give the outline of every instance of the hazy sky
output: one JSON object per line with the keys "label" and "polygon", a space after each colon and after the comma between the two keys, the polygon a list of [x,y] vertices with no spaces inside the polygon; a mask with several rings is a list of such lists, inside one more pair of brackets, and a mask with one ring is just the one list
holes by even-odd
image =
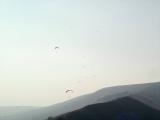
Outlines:
{"label": "hazy sky", "polygon": [[[103,87],[117,85],[157,81],[160,80],[160,6],[160,2],[155,0],[1,0],[0,5],[0,106],[11,106],[32,105],[36,106],[41,105],[50,105],[59,102],[87,93],[94,91]],[[73,89],[75,93],[64,93],[68,89]],[[54,49],[55,46],[59,46],[59,49]]]}

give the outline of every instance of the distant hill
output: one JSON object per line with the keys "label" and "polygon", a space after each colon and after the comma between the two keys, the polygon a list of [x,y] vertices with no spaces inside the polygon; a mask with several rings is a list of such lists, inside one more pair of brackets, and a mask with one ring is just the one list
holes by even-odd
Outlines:
{"label": "distant hill", "polygon": [[86,106],[95,104],[100,103],[105,103],[124,97],[129,96],[135,100],[137,100],[151,107],[158,109],[160,108],[160,97],[159,93],[160,89],[160,83],[158,82],[156,83],[149,83],[132,85],[116,86],[114,87],[104,88],[100,90],[93,93],[78,97],[74,99],[67,101],[63,103],[56,104],[48,107],[43,107],[39,109],[33,110],[31,110],[27,112],[23,112],[19,114],[6,116],[3,120],[44,120],[50,116],[55,117],[60,115],[66,113],[80,109]]}
{"label": "distant hill", "polygon": [[18,106],[14,107],[0,107],[0,116],[1,118],[5,116],[14,115],[26,112],[37,109],[41,108],[40,107],[36,107],[22,106]]}
{"label": "distant hill", "polygon": [[49,119],[47,120],[160,120],[160,111],[157,110],[150,107],[149,107],[143,103],[136,100],[130,97],[123,97],[125,98],[120,98],[116,100],[109,102],[104,103],[100,103],[92,105],[87,106],[79,110],[65,114],[55,118]]}

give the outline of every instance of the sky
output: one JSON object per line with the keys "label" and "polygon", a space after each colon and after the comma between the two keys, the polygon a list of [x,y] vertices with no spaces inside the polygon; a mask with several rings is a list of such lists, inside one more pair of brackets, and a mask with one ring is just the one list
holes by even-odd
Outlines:
{"label": "sky", "polygon": [[[160,17],[159,10],[160,2],[157,0],[102,0],[1,0],[0,5],[0,106],[46,106],[74,98],[74,97],[90,93],[102,88],[110,86],[129,84],[152,82],[160,81],[160,21]],[[75,92],[64,93],[67,89],[71,89]]]}

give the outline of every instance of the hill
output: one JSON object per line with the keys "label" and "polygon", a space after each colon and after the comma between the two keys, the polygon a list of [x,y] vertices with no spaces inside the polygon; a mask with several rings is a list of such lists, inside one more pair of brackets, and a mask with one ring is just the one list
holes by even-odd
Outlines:
{"label": "hill", "polygon": [[79,110],[65,114],[55,118],[49,119],[47,120],[160,120],[160,112],[157,110],[150,107],[149,107],[143,103],[130,97],[124,97],[110,102],[104,103],[100,103],[92,105],[90,105]]}
{"label": "hill", "polygon": [[100,90],[90,94],[78,97],[74,99],[61,103],[46,107],[43,107],[39,109],[29,111],[14,115],[7,116],[2,120],[44,120],[50,116],[54,117],[66,113],[80,109],[86,106],[95,104],[100,103],[105,103],[121,98],[129,96],[134,99],[139,101],[151,107],[158,109],[160,108],[160,97],[159,93],[160,89],[160,83],[158,82],[156,83],[150,83],[140,84],[130,85],[118,86],[106,88],[104,88]]}

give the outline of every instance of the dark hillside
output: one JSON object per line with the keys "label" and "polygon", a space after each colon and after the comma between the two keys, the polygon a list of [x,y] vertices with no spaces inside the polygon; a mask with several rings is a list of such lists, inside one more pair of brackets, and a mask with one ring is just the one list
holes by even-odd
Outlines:
{"label": "dark hillside", "polygon": [[94,105],[90,105],[79,110],[68,113],[55,118],[50,118],[49,120],[87,120],[160,120],[160,113],[159,111],[152,108],[130,97],[124,97],[111,102],[95,104]]}

